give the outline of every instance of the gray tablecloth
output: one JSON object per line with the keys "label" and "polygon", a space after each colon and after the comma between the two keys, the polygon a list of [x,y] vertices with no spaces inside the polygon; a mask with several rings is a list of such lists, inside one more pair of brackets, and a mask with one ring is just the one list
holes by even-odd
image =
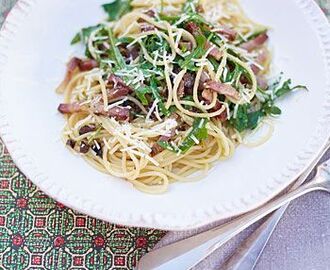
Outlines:
{"label": "gray tablecloth", "polygon": [[[316,192],[298,199],[291,204],[283,218],[280,222],[272,236],[255,269],[258,270],[325,270],[330,269],[330,195],[322,192]],[[258,224],[256,224],[240,234],[198,266],[194,270],[221,270],[225,261],[229,259],[240,244],[254,231]],[[185,238],[196,233],[198,231],[188,231],[190,232],[170,233],[159,243],[159,246]],[[330,158],[330,150],[323,159],[323,161]],[[211,227],[217,224],[213,224]]]}

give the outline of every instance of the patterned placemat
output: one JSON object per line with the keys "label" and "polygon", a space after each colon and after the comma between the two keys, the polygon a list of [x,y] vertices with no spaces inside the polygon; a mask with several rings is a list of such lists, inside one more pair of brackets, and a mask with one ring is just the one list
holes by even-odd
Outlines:
{"label": "patterned placemat", "polygon": [[[46,196],[22,174],[12,161],[2,141],[0,139],[0,269],[8,269],[12,270],[29,269],[33,270],[42,269],[58,270],[73,269],[92,269],[99,270],[108,269],[121,270],[132,269],[138,259],[149,250],[166,234],[162,231],[123,227],[107,223],[76,212],[66,207]],[[0,0],[0,25],[2,24],[6,16],[16,0]],[[319,0],[320,6],[329,17],[330,14],[330,0]]]}
{"label": "patterned placemat", "polygon": [[[138,259],[154,246],[166,234],[161,231],[136,228],[128,228],[107,223],[73,211],[48,197],[26,178],[14,164],[2,141],[0,139],[0,269],[20,270],[25,269],[35,270],[40,269],[60,270],[73,269],[93,269],[97,270],[112,269],[121,270],[132,269]],[[6,16],[16,0],[0,0],[0,25],[2,24]]]}

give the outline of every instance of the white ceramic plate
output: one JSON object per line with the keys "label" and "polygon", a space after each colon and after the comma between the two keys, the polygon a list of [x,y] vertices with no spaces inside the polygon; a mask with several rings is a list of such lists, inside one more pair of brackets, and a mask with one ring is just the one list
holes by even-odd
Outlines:
{"label": "white ceramic plate", "polygon": [[75,33],[82,27],[97,23],[104,15],[99,6],[107,0],[21,0],[10,14],[1,32],[0,45],[0,133],[16,163],[27,176],[46,193],[68,206],[101,219],[119,224],[175,230],[195,228],[214,221],[236,215],[256,207],[270,199],[293,181],[318,153],[329,135],[330,121],[330,88],[329,84],[330,64],[330,40],[329,27],[323,14],[312,0],[244,0],[243,5],[250,16],[260,22],[272,27],[271,41],[275,54],[275,65],[296,82],[307,85],[311,91],[298,93],[287,98],[280,105],[283,109],[284,115],[275,122],[275,133],[271,140],[262,147],[251,149],[240,147],[232,159],[218,164],[202,182],[172,185],[168,193],[160,196],[152,196],[141,193],[122,180],[100,174],[84,162],[82,158],[73,155],[65,148],[60,139],[60,135],[64,122],[62,116],[57,113],[56,108],[63,98],[55,94],[54,90],[63,77],[65,68],[65,63],[73,52],[69,42]]}

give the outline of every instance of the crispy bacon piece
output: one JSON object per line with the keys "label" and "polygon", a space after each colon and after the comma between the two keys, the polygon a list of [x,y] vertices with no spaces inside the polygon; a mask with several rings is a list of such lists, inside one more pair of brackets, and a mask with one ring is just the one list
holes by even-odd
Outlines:
{"label": "crispy bacon piece", "polygon": [[183,97],[185,93],[186,94],[190,95],[193,93],[193,89],[195,81],[195,77],[194,75],[190,73],[186,73],[183,77],[183,78],[179,85],[178,90],[178,95],[179,97]]}
{"label": "crispy bacon piece", "polygon": [[193,90],[195,82],[195,76],[191,73],[186,73],[183,78],[184,84],[184,91],[186,94],[190,94],[190,96],[193,92]]}
{"label": "crispy bacon piece", "polygon": [[140,26],[141,32],[146,32],[155,30],[155,26],[148,23],[141,23]]}
{"label": "crispy bacon piece", "polygon": [[[200,28],[196,23],[192,22],[188,22],[185,26],[185,29],[189,32],[195,37],[203,34]],[[210,52],[209,55],[213,57],[217,60],[219,61],[222,56],[222,53],[219,48],[215,46]],[[211,42],[207,41],[205,47],[207,49],[212,48],[210,47],[214,46]]]}
{"label": "crispy bacon piece", "polygon": [[128,87],[122,79],[117,76],[116,76],[113,74],[112,73],[108,79],[108,90],[107,88],[108,93],[108,97],[110,100],[122,97],[126,96],[133,91],[132,90],[129,86]]}
{"label": "crispy bacon piece", "polygon": [[206,90],[203,90],[202,95],[202,97],[207,104],[210,104],[213,100],[213,91],[208,89],[204,89]]}
{"label": "crispy bacon piece", "polygon": [[109,117],[112,117],[119,121],[122,121],[129,120],[130,116],[130,109],[127,107],[123,107],[118,106],[111,108],[107,113]]}
{"label": "crispy bacon piece", "polygon": [[[130,109],[127,107],[123,107],[117,106],[112,108],[107,111],[104,109],[104,105],[101,103],[99,103],[94,105],[91,109],[91,111],[97,115],[107,116],[110,117],[114,117],[116,120],[121,121],[129,120],[130,114]],[[63,114],[70,114],[80,112],[87,111],[87,109],[79,104],[77,103],[73,103],[69,104],[60,104],[57,110]],[[82,135],[88,132],[95,131],[95,127],[84,126],[80,131],[80,135]]]}
{"label": "crispy bacon piece", "polygon": [[150,154],[151,156],[152,157],[153,157],[157,155],[163,151],[164,149],[157,143],[156,143],[152,146],[152,150]]}
{"label": "crispy bacon piece", "polygon": [[80,150],[79,148],[80,153],[85,154],[87,154],[89,152],[90,148],[90,147],[87,142],[83,141],[82,141],[80,145]]}
{"label": "crispy bacon piece", "polygon": [[76,142],[74,140],[70,139],[68,139],[66,143],[67,146],[73,149],[75,148]]}
{"label": "crispy bacon piece", "polygon": [[268,83],[266,79],[264,78],[266,77],[261,76],[257,76],[257,81],[259,88],[263,89],[261,90],[266,90],[268,87]]}
{"label": "crispy bacon piece", "polygon": [[[202,96],[206,104],[211,104],[213,100],[213,91],[208,89],[204,89],[202,93]],[[226,110],[219,115],[215,117],[217,119],[221,121],[222,122],[226,122],[224,121],[228,120],[227,110]],[[209,111],[214,112],[215,112],[221,109],[224,106],[218,99],[214,107]]]}
{"label": "crispy bacon piece", "polygon": [[217,30],[216,33],[218,33],[226,38],[230,41],[235,41],[237,37],[238,33],[234,30],[230,28],[227,26],[223,26]]}
{"label": "crispy bacon piece", "polygon": [[96,131],[96,127],[95,126],[87,125],[82,127],[81,127],[79,131],[79,135],[83,135],[88,133]]}
{"label": "crispy bacon piece", "polygon": [[67,65],[67,72],[70,76],[78,67],[80,71],[88,71],[99,66],[98,62],[93,59],[80,59],[76,57],[73,57],[69,62]]}
{"label": "crispy bacon piece", "polygon": [[223,95],[233,98],[237,100],[241,97],[240,96],[237,90],[233,87],[230,85],[210,80],[204,83],[204,87],[205,89],[209,89]]}
{"label": "crispy bacon piece", "polygon": [[[224,110],[220,115],[213,117],[216,119],[221,120],[219,121],[224,122],[228,120],[228,117],[227,110]],[[221,109],[224,105],[219,102],[221,101],[217,101],[216,105],[215,106],[212,110],[214,112],[215,112]]]}
{"label": "crispy bacon piece", "polygon": [[108,117],[112,117],[119,121],[122,121],[129,120],[130,116],[130,109],[127,107],[116,106],[112,108],[107,111],[104,109],[104,105],[102,103],[98,103],[93,106],[92,111],[97,115],[105,116]]}
{"label": "crispy bacon piece", "polygon": [[120,46],[119,44],[119,49],[122,55],[128,60],[134,60],[139,56],[139,52],[140,52],[138,47],[137,46],[133,46],[128,48],[127,45],[128,44],[121,44]]}
{"label": "crispy bacon piece", "polygon": [[[216,46],[210,51],[209,55],[213,57],[218,61],[220,60],[223,55],[222,51],[217,47]],[[210,43],[207,43],[207,47],[211,48],[209,47],[214,46]]]}
{"label": "crispy bacon piece", "polygon": [[250,66],[253,72],[253,73],[257,75],[260,71],[260,68],[254,64],[253,64]]}
{"label": "crispy bacon piece", "polygon": [[66,87],[76,72],[81,71],[88,71],[99,66],[97,61],[96,61],[92,59],[85,59],[83,60],[76,57],[73,57],[67,64],[67,69],[66,73],[65,78],[61,84],[57,89],[58,92],[63,92]]}
{"label": "crispy bacon piece", "polygon": [[147,11],[144,13],[150,17],[155,18],[156,17],[156,13],[155,10],[151,9]]}
{"label": "crispy bacon piece", "polygon": [[268,37],[267,33],[262,33],[253,39],[242,44],[240,47],[250,52],[258,48],[264,44],[268,39]]}
{"label": "crispy bacon piece", "polygon": [[199,13],[204,13],[205,11],[202,5],[200,4],[196,6],[196,11]]}
{"label": "crispy bacon piece", "polygon": [[63,103],[59,105],[58,110],[60,113],[65,114],[70,114],[74,113],[81,112],[83,109],[81,105],[77,103],[71,103],[65,104]]}
{"label": "crispy bacon piece", "polygon": [[112,83],[112,84],[114,88],[120,85],[125,85],[126,87],[126,85],[123,80],[119,77],[113,74],[111,74],[108,79],[108,83]]}
{"label": "crispy bacon piece", "polygon": [[[152,150],[151,155],[153,157],[160,153],[164,150],[158,143],[156,143],[152,146]],[[175,135],[175,134],[174,130],[172,130],[171,134],[167,135],[164,135],[159,138],[158,142],[169,142]]]}
{"label": "crispy bacon piece", "polygon": [[[263,65],[266,61],[269,55],[269,51],[265,48],[262,48],[259,52],[257,58],[256,57],[256,62],[261,65]],[[261,70],[257,65],[253,64],[251,66],[252,71],[257,75],[259,74]]]}
{"label": "crispy bacon piece", "polygon": [[70,73],[75,71],[77,67],[78,69],[79,67],[79,65],[81,60],[79,58],[75,57],[73,57],[67,64],[67,72]]}
{"label": "crispy bacon piece", "polygon": [[80,70],[83,71],[89,71],[93,69],[98,67],[99,66],[98,62],[92,59],[82,59],[84,60],[78,59],[78,65]]}
{"label": "crispy bacon piece", "polygon": [[184,80],[182,80],[179,85],[177,92],[178,93],[178,97],[181,98],[184,96],[185,92]]}
{"label": "crispy bacon piece", "polygon": [[65,77],[61,84],[58,86],[57,91],[57,92],[61,93],[64,92],[65,89],[68,84],[72,78],[79,69],[79,63],[80,59],[75,57],[74,56],[67,64],[67,68]]}
{"label": "crispy bacon piece", "polygon": [[[188,22],[185,27],[185,29],[189,32],[195,37],[199,35],[202,35],[202,32],[200,28],[196,23],[192,22]],[[221,56],[222,58],[222,53],[218,47],[214,47],[210,52],[209,54],[217,60],[220,60]],[[213,45],[213,44],[208,41],[206,43],[206,49],[208,49],[215,45]]]}
{"label": "crispy bacon piece", "polygon": [[202,71],[199,83],[199,90],[203,90],[205,88],[204,85],[206,82],[210,80],[210,78],[208,74],[204,71]]}
{"label": "crispy bacon piece", "polygon": [[185,29],[189,32],[194,36],[197,36],[202,34],[200,27],[195,23],[191,21],[187,23],[186,22]]}

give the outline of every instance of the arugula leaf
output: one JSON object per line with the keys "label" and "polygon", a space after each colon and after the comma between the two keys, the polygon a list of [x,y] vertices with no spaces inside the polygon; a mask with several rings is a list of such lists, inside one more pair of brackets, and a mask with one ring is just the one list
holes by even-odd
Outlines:
{"label": "arugula leaf", "polygon": [[229,124],[239,132],[242,132],[246,130],[251,130],[256,129],[261,119],[262,118],[271,113],[266,113],[263,108],[257,111],[250,111],[251,107],[251,105],[249,104],[239,105],[237,112],[236,118],[231,118]]}
{"label": "arugula leaf", "polygon": [[170,114],[170,113],[166,108],[162,98],[159,92],[159,90],[157,86],[157,82],[155,78],[156,77],[152,77],[150,81],[150,87],[155,100],[158,100],[158,105],[160,109],[160,110],[164,116],[169,116]]}
{"label": "arugula leaf", "polygon": [[253,108],[251,104],[245,104],[238,107],[236,118],[232,118],[229,123],[234,128],[238,131],[242,132],[246,130],[252,130],[256,128],[263,117],[270,116],[277,116],[282,114],[281,109],[276,106],[275,103],[277,99],[291,92],[296,89],[308,89],[304,86],[299,85],[291,88],[292,81],[289,79],[283,83],[279,88],[279,82],[275,83],[271,88],[270,91],[273,91],[273,95],[268,94],[261,90],[258,91],[263,95],[265,100],[259,103],[260,107],[257,111],[253,111]]}
{"label": "arugula leaf", "polygon": [[[187,101],[195,102],[194,101],[194,99],[192,95],[187,95],[183,97],[182,100]],[[191,110],[193,109],[192,106],[188,105],[184,105],[184,108],[187,110]]]}
{"label": "arugula leaf", "polygon": [[143,105],[148,105],[149,103],[145,95],[147,94],[151,94],[152,92],[151,88],[146,86],[140,86],[142,87],[138,87],[135,91],[137,96]]}
{"label": "arugula leaf", "polygon": [[177,111],[178,110],[176,106],[175,105],[171,105],[173,106],[169,106],[171,107],[168,109],[170,113],[171,114]]}
{"label": "arugula leaf", "polygon": [[253,129],[257,128],[258,124],[259,124],[260,120],[264,115],[265,114],[261,111],[257,111],[249,113],[248,114],[247,116],[248,120],[246,129],[254,130]]}
{"label": "arugula leaf", "polygon": [[168,150],[172,152],[177,153],[177,154],[180,153],[180,149],[177,147],[176,147],[170,143],[165,141],[158,141],[157,144],[161,146],[163,149]]}
{"label": "arugula leaf", "polygon": [[116,43],[115,38],[111,29],[112,28],[109,28],[108,32],[110,44],[110,53],[112,57],[116,62],[118,66],[121,69],[123,69],[127,66],[126,65],[125,61],[118,48],[116,45]]}
{"label": "arugula leaf", "polygon": [[95,26],[88,27],[81,29],[81,31],[75,35],[71,42],[71,46],[72,45],[76,44],[80,42],[87,43],[87,41],[92,32],[99,28],[101,25],[99,24]]}
{"label": "arugula leaf", "polygon": [[192,146],[196,145],[196,139],[199,141],[206,139],[207,139],[208,135],[207,129],[206,126],[208,122],[208,120],[204,118],[198,118],[196,119],[195,119],[193,124],[193,128],[192,130],[179,147],[182,152],[182,153],[186,153]]}
{"label": "arugula leaf", "polygon": [[291,79],[289,79],[283,83],[282,86],[275,90],[274,93],[275,94],[277,98],[281,97],[291,92],[296,89],[303,89],[307,90],[307,88],[306,86],[298,85],[294,87],[291,87],[292,82]]}
{"label": "arugula leaf", "polygon": [[200,142],[208,137],[208,134],[206,126],[208,122],[208,120],[204,118],[196,118],[194,121],[192,130],[184,140],[181,144],[181,145],[176,147],[176,146],[168,142],[158,142],[159,145],[163,148],[167,150],[171,151],[175,153],[183,153],[183,154],[190,150],[195,144],[196,146],[196,139]]}
{"label": "arugula leaf", "polygon": [[192,53],[188,55],[185,59],[180,59],[178,63],[181,68],[182,69],[186,69],[191,71],[195,71],[200,68],[198,67],[196,67],[195,63],[191,60],[201,58],[206,52],[206,48],[205,50],[207,40],[205,36],[203,35],[198,35],[196,38],[197,46]]}
{"label": "arugula leaf", "polygon": [[257,29],[255,29],[255,31],[245,39],[244,39],[240,36],[238,37],[239,41],[238,45],[240,45],[248,41],[252,40],[258,36],[262,34],[267,32],[268,30],[268,29],[262,26],[261,26]]}
{"label": "arugula leaf", "polygon": [[160,50],[163,51],[168,51],[170,47],[169,46],[168,42],[164,39],[156,35],[150,35],[144,39],[143,43],[145,47],[148,52],[152,52]]}
{"label": "arugula leaf", "polygon": [[183,12],[186,13],[196,13],[196,7],[198,3],[198,0],[187,0],[184,5],[183,8]]}
{"label": "arugula leaf", "polygon": [[115,21],[122,17],[124,15],[132,10],[131,4],[131,0],[114,0],[113,2],[106,4],[102,5],[102,6],[104,10],[108,15],[108,20],[111,21]]}
{"label": "arugula leaf", "polygon": [[244,68],[238,64],[236,63],[234,63],[235,67],[233,71],[232,72],[228,72],[226,78],[224,78],[224,81],[227,82],[236,82],[239,77],[244,74],[248,74]]}
{"label": "arugula leaf", "polygon": [[[249,121],[248,114],[248,105],[246,104],[242,105],[240,105],[237,110],[236,117],[237,118],[231,118],[230,121],[231,126],[235,128],[237,131],[242,132],[248,128]],[[252,123],[252,120],[251,121]]]}
{"label": "arugula leaf", "polygon": [[180,18],[180,16],[167,15],[162,13],[159,14],[159,19],[165,21],[169,22],[171,24],[175,24]]}
{"label": "arugula leaf", "polygon": [[134,41],[134,38],[130,37],[120,37],[122,38],[118,38],[117,41],[119,43],[124,44],[128,44]]}

